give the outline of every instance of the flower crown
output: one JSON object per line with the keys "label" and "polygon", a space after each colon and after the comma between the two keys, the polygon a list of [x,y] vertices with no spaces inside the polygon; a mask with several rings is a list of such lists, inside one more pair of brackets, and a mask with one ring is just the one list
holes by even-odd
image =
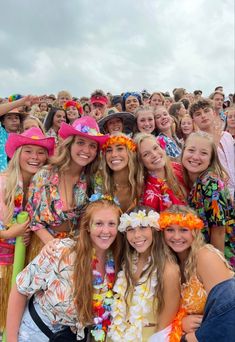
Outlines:
{"label": "flower crown", "polygon": [[136,213],[137,212],[132,212],[129,214],[122,214],[120,218],[120,223],[117,229],[121,232],[125,232],[128,226],[129,227],[136,228],[136,227],[141,226],[145,227],[149,226],[155,228],[156,230],[160,230],[158,222],[159,218],[159,214],[151,209],[146,215],[146,210],[140,210]]}
{"label": "flower crown", "polygon": [[117,198],[116,197],[112,197],[111,195],[99,193],[94,193],[94,195],[93,193],[89,199],[90,202],[94,202],[100,200],[107,200],[113,202],[117,205],[120,206],[120,204]]}
{"label": "flower crown", "polygon": [[164,213],[160,213],[160,217],[158,222],[161,230],[162,230],[172,225],[177,225],[190,229],[190,230],[197,229],[201,230],[204,226],[203,222],[200,218],[195,215],[191,213],[185,214],[187,215],[180,213],[176,213],[162,212]]}
{"label": "flower crown", "polygon": [[110,146],[114,144],[124,145],[131,151],[135,152],[137,148],[137,147],[133,140],[129,138],[128,137],[123,135],[124,136],[111,136],[106,142],[103,146],[102,149],[104,151]]}

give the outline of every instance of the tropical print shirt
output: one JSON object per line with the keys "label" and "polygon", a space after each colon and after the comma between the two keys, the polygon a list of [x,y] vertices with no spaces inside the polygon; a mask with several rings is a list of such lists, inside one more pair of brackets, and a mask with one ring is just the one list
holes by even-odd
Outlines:
{"label": "tropical print shirt", "polygon": [[34,231],[44,228],[50,231],[51,234],[55,234],[52,227],[60,226],[65,220],[70,220],[75,227],[77,226],[81,211],[87,201],[87,193],[86,195],[87,185],[84,173],[76,185],[75,185],[73,190],[74,192],[75,206],[73,210],[69,211],[63,211],[64,205],[59,192],[59,177],[57,169],[53,170],[45,167],[40,170],[33,178],[29,189],[28,202],[25,209],[28,211],[31,218],[30,228]]}
{"label": "tropical print shirt", "polygon": [[167,136],[163,133],[160,133],[157,137],[157,141],[158,141],[162,149],[165,150],[167,155],[172,158],[178,158],[181,154],[181,149],[177,143],[176,140],[174,140]]}
{"label": "tropical print shirt", "polygon": [[50,321],[53,324],[61,324],[75,327],[77,323],[77,317],[73,297],[73,274],[75,258],[75,254],[70,252],[70,249],[74,246],[74,241],[68,238],[66,239],[60,239],[55,252],[52,256],[46,257],[41,253],[20,273],[18,275],[16,281],[18,291],[22,294],[28,297],[34,295],[35,302],[39,304],[41,310]]}
{"label": "tropical print shirt", "polygon": [[204,222],[204,228],[202,231],[204,235],[206,242],[210,243],[210,229],[213,229],[213,226],[221,226],[226,228],[225,245],[225,256],[233,267],[235,267],[235,211],[231,201],[230,194],[223,181],[211,170],[207,170],[197,178],[191,190],[188,198],[188,202],[191,207],[196,210],[196,211]]}

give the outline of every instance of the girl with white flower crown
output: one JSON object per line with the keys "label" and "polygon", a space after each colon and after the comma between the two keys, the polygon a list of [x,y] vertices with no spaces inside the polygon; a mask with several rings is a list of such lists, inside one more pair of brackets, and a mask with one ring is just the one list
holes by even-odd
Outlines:
{"label": "girl with white flower crown", "polygon": [[134,209],[122,215],[120,219],[119,231],[125,234],[125,250],[123,270],[119,272],[114,287],[115,293],[113,307],[113,318],[108,337],[108,341],[133,341],[137,342],[153,341],[150,336],[154,334],[154,341],[162,342],[168,341],[168,336],[171,330],[171,324],[176,314],[179,307],[180,295],[180,287],[179,268],[171,259],[167,259],[163,253],[163,245],[160,238],[158,222],[159,214],[150,208],[143,206],[139,206]]}

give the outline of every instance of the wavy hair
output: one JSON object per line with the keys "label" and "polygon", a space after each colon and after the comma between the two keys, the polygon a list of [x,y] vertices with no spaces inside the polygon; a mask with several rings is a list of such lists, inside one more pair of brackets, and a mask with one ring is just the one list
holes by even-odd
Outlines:
{"label": "wavy hair", "polygon": [[[50,158],[50,164],[53,169],[58,169],[58,171],[60,175],[64,172],[69,170],[72,158],[71,155],[71,147],[75,140],[75,136],[70,136],[59,144],[56,150],[56,155]],[[94,176],[98,169],[100,161],[100,153],[99,144],[96,156],[94,160],[90,163],[84,167],[84,173],[86,178],[87,186],[87,193],[89,197],[93,192],[93,182],[92,177]]]}
{"label": "wavy hair", "polygon": [[[97,210],[105,208],[114,210],[119,222],[121,212],[119,207],[111,201],[105,200],[98,200],[100,201],[91,202],[86,208],[81,218],[79,229],[79,235],[73,248],[69,250],[69,253],[74,252],[76,256],[75,255],[74,276],[73,274],[74,282],[74,299],[78,317],[78,321],[84,325],[86,325],[93,322],[92,299],[94,290],[93,287],[92,261],[93,253],[93,247],[89,231],[93,215]],[[120,269],[122,260],[123,250],[122,235],[118,232],[115,240],[110,247],[111,251],[112,251],[115,264],[115,275]]]}
{"label": "wavy hair", "polygon": [[158,142],[155,137],[151,134],[143,133],[138,133],[135,137],[135,141],[137,145],[137,161],[139,169],[140,175],[140,180],[142,180],[141,187],[144,188],[144,185],[148,175],[148,171],[144,165],[141,157],[140,150],[140,146],[142,142],[146,139],[150,139],[151,140],[155,143],[159,145],[159,146],[163,152],[165,163],[164,169],[165,173],[165,180],[167,184],[173,191],[177,198],[184,200],[186,199],[186,192],[184,188],[180,185],[178,180],[175,175],[174,175],[170,158],[166,155],[165,151],[161,148]]}
{"label": "wavy hair", "polygon": [[[132,203],[136,198],[137,200],[141,197],[142,189],[141,185],[142,183],[140,173],[137,163],[136,156],[136,152],[131,151],[127,148],[126,148],[128,156],[128,175],[127,175],[129,183],[131,187],[130,199]],[[114,198],[114,191],[115,193],[113,177],[114,171],[110,169],[106,161],[105,152],[103,152],[101,161],[101,165],[103,177],[103,189],[104,193],[108,193],[112,195]],[[119,132],[111,135],[118,136],[125,136],[125,135]]]}
{"label": "wavy hair", "polygon": [[[140,280],[143,276],[147,276],[147,280],[151,279],[151,278],[156,270],[157,282],[155,289],[154,301],[153,306],[156,307],[156,314],[159,314],[162,310],[164,306],[164,300],[162,295],[164,290],[163,287],[163,277],[166,261],[173,262],[174,258],[168,253],[167,258],[163,252],[164,248],[164,245],[159,232],[153,228],[151,228],[153,241],[150,247],[150,251],[149,256],[151,257],[151,261],[148,266],[147,269],[143,270],[140,276]],[[128,296],[133,296],[135,286],[142,283],[137,282],[134,275],[133,264],[133,256],[136,255],[136,250],[130,244],[125,235],[125,243],[124,266],[125,275],[127,282],[127,286],[125,294],[125,299],[128,308]],[[145,210],[147,215],[150,210],[154,210],[152,208],[145,206],[138,206],[128,212],[129,215],[132,211],[136,213],[140,210]],[[155,304],[157,300],[157,306]]]}

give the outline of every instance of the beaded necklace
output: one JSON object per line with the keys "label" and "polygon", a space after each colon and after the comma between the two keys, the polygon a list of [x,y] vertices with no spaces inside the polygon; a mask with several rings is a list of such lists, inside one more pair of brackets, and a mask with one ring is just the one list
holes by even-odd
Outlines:
{"label": "beaded necklace", "polygon": [[115,266],[113,257],[111,253],[108,253],[107,260],[105,264],[105,271],[106,275],[103,281],[101,274],[96,270],[96,266],[98,262],[97,256],[93,255],[92,263],[93,275],[93,288],[100,293],[93,293],[93,300],[92,307],[93,305],[94,322],[94,326],[91,333],[95,341],[105,341],[106,334],[109,327],[111,323],[111,306],[113,302],[113,293],[112,289],[114,284],[115,276]]}

